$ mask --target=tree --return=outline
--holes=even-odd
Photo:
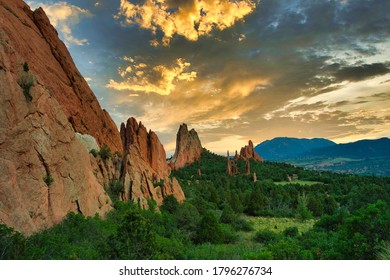
[[[229,224],[233,224],[236,222],[237,218],[237,217],[234,212],[232,208],[231,208],[229,204],[226,204],[222,212],[222,214],[220,218],[220,222],[222,223]]]
[[[305,194],[304,192],[303,194],[298,196],[297,216],[297,218],[303,221],[304,221],[312,218],[312,214],[311,211],[308,210],[307,205],[307,198]]]
[[[176,199],[173,195],[169,195],[165,197],[164,196],[163,202],[161,206],[161,210],[165,211],[171,214],[175,213],[179,206],[180,205]]]
[[[196,242],[199,243],[204,243],[209,242],[215,244],[222,243],[223,241],[223,236],[221,228],[214,214],[209,210],[207,211],[206,211],[199,224],[197,228]]]
[[[12,260],[23,259],[25,250],[25,239],[20,233],[16,232],[11,228],[8,228],[5,224],[0,224],[0,260]]]
[[[115,238],[116,255],[115,257],[119,257],[121,259],[153,259],[155,252],[157,251],[156,236],[155,232],[152,229],[152,223],[147,219],[140,214],[137,210],[133,210],[127,214],[121,222],[118,227],[117,233],[114,238]]]

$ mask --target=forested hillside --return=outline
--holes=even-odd
[[[115,201],[115,208],[104,220],[99,217],[86,218],[79,214],[71,214],[59,225],[26,238],[2,225],[0,233],[1,259],[388,259],[390,255],[390,178],[384,177],[344,175],[334,173],[305,170],[288,164],[250,161],[250,175],[243,175],[247,168],[244,161],[237,161],[239,174],[235,176],[226,176],[226,158],[204,151],[198,162],[174,172],[186,194],[186,201],[180,205],[173,196],[166,196],[159,211],[153,201],[149,201],[149,210],[142,210],[135,204],[117,201],[117,195],[123,186],[119,184],[111,184],[108,190]]]

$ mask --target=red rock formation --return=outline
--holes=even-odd
[[[56,99],[75,131],[91,135],[95,138],[100,146],[105,143],[109,146],[112,151],[121,151],[121,144],[118,129],[106,111],[102,110],[96,98],[86,82],[77,69],[65,45],[58,37],[56,30],[54,29],[44,11],[40,8],[33,12],[30,9],[23,1],[19,0],[8,1],[0,0],[0,28],[3,33],[7,34],[7,40],[14,50],[19,56],[19,63],[27,62],[32,72],[38,77],[40,81]]]
[[[194,129],[188,130],[187,125],[183,123],[180,127],[177,134],[176,145],[175,153],[170,162],[170,166],[174,169],[179,169],[189,164],[191,164],[199,160],[203,149],[199,138],[197,133]]]
[[[4,223],[27,235],[58,223],[70,212],[77,212],[87,215],[104,214],[111,209],[111,201],[104,189],[95,176],[88,152],[76,136],[75,131],[88,132],[96,137],[100,143],[107,143],[115,150],[121,150],[119,134],[108,114],[101,110],[95,98],[85,82],[76,69],[70,56],[65,47],[59,40],[55,31],[41,9],[33,13],[26,4],[19,0],[9,1],[0,0],[0,158],[0,223]]]
[[[251,173],[250,170],[250,161],[248,160],[245,161],[246,165],[246,169],[245,174],[248,175]]]
[[[127,200],[131,200],[139,204],[144,208],[148,208],[147,199],[154,199],[158,205],[161,205],[163,198],[168,195],[173,194],[179,202],[183,202],[185,198],[184,194],[179,184],[175,178],[169,178],[170,170],[166,161],[166,154],[163,146],[154,132],[150,131],[148,132],[141,122],[138,124],[134,118],[130,118],[125,126],[122,123],[120,133],[123,144],[123,148],[125,152],[125,156],[123,162],[121,180],[124,186],[124,191],[122,199]]]
[[[253,158],[256,161],[263,161],[263,160],[254,150],[253,142],[250,139],[248,144],[242,148],[241,149],[240,154],[240,158],[246,160]]]

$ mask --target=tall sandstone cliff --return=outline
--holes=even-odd
[[[121,199],[135,201],[147,208],[147,199],[154,198],[160,205],[164,196],[172,194],[180,201],[184,201],[184,195],[177,181],[169,176],[170,170],[166,163],[165,152],[155,133],[151,132],[147,133],[145,128],[131,118],[122,133],[123,143],[117,128],[107,112],[102,109],[89,87],[76,68],[70,55],[41,8],[33,12],[22,0],[0,0],[0,208],[0,222],[28,235],[60,222],[70,212],[78,212],[85,215],[104,214],[112,208],[111,201],[104,188],[112,181],[122,181],[125,188]],[[92,156],[80,140],[95,140],[101,148],[104,143],[114,152],[119,151],[124,157],[101,158]],[[76,132],[94,137],[80,138]]]
[[[189,132],[187,125],[183,123],[179,128],[177,135],[175,152],[172,158],[169,163],[172,169],[179,169],[187,165],[195,162],[199,160],[203,150],[200,140],[196,131],[192,128]]]
[[[45,12],[40,8],[33,12],[22,0],[0,0],[0,33],[8,39],[2,38],[3,45],[6,41],[19,60],[12,62],[18,64],[27,62],[30,69],[39,79],[40,83],[45,86],[57,101],[65,115],[76,132],[93,136],[100,146],[107,144],[112,151],[121,151],[121,143],[118,129],[107,112],[101,108],[96,98],[86,82],[77,69],[65,45],[59,38],[57,32],[51,24]]]
[[[58,38],[57,34],[42,9],[32,12],[24,2],[18,0],[8,1],[0,0],[0,186],[0,223],[4,223],[27,235],[58,223],[70,212],[78,212],[85,215],[104,214],[111,209],[111,201],[94,174],[89,158],[88,152],[77,138],[75,131],[93,134],[100,143],[106,143],[116,150],[121,150],[119,133],[109,116],[100,107],[96,99],[86,83],[77,70],[65,46]]]

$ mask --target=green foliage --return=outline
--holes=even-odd
[[[92,149],[88,152],[91,154],[95,157],[97,157],[97,156],[99,153],[100,152],[95,149]]]
[[[24,72],[29,72],[29,66],[27,62],[24,62],[23,67]]]
[[[174,218],[178,228],[186,233],[191,240],[195,240],[197,227],[200,221],[200,215],[196,207],[193,205],[187,202],[186,202],[181,205],[180,205],[175,213]]]
[[[303,260],[308,260],[313,259],[313,257],[312,253],[308,250],[304,250],[299,243],[300,242],[296,239],[290,238],[284,238],[275,243],[272,243],[268,245],[268,250],[273,253],[272,254],[274,259],[279,260],[294,260],[298,259]]]
[[[164,185],[164,180],[162,179],[158,182],[153,183],[153,186],[156,187],[163,187]]]
[[[377,254],[377,259],[382,260],[390,260],[390,241],[387,241],[386,243],[385,241],[379,250],[379,252]]]
[[[293,237],[293,238],[298,236],[299,232],[297,227],[290,227],[286,228],[283,232],[284,235],[288,237]]]
[[[118,200],[119,196],[122,191],[124,190],[123,185],[121,181],[111,181],[109,184],[108,189],[107,187],[107,192],[113,202],[119,201]]]
[[[25,251],[25,239],[20,233],[16,232],[12,229],[3,224],[0,224],[0,260],[6,260],[23,259]]]
[[[30,92],[31,87],[33,87],[35,83],[35,78],[32,74],[25,70],[30,70],[28,69],[28,65],[26,62],[23,66],[24,70],[20,75],[19,78],[18,83],[22,89],[23,93],[25,97],[28,102],[31,102],[33,98]]]
[[[254,237],[254,241],[259,243],[263,243],[265,244],[277,241],[280,237],[278,234],[273,231],[269,230],[267,230],[257,231]]]
[[[107,214],[104,220],[97,216],[86,218],[79,214],[70,214],[60,224],[26,238],[4,227],[0,227],[0,252],[5,259],[318,259],[388,259],[389,228],[390,178],[350,176],[325,172],[319,173],[280,163],[260,163],[251,161],[251,169],[257,173],[259,181],[255,182],[247,175],[225,176],[226,158],[205,151],[199,162],[174,172],[184,190],[187,200],[180,205],[173,196],[167,196],[158,212],[155,201],[148,200],[149,210],[143,210],[133,203],[118,201],[119,194],[123,189],[121,182],[112,182],[106,189],[114,203],[114,210]],[[287,174],[297,174],[302,182],[319,182],[311,184],[298,182],[275,184],[285,180]],[[199,167],[203,175],[196,175]],[[311,213],[316,219],[309,219]],[[238,168],[245,167],[239,162]]]
[[[156,233],[153,231],[151,222],[137,211],[132,211],[127,213],[120,222],[117,233],[113,236],[115,251],[114,258],[123,259],[154,259],[157,246]]]
[[[112,155],[110,148],[105,144],[104,143],[99,152],[100,157],[105,160],[106,159],[110,158]]]
[[[376,203],[370,204],[358,210],[355,215],[348,216],[340,229],[340,236],[338,246],[340,247],[340,251],[344,253],[346,258],[351,259],[375,259],[379,250],[381,249],[381,241],[390,241],[390,209],[388,205],[382,201],[377,201]]]
[[[234,224],[237,220],[238,218],[229,204],[227,204],[223,209],[222,214],[220,218],[220,222],[223,223],[230,224]]]
[[[52,185],[53,181],[54,183],[54,178],[52,177],[50,173],[46,175],[43,179],[46,185],[48,186]]]
[[[304,221],[312,218],[313,216],[310,210],[308,210],[307,205],[307,198],[305,194],[304,192],[303,194],[298,196],[297,216],[297,218],[303,221]]]
[[[160,208],[163,211],[165,211],[171,214],[175,213],[177,210],[179,206],[179,204],[175,197],[173,195],[169,195],[165,197],[164,196],[163,202]]]
[[[201,220],[197,228],[196,235],[196,243],[205,243],[207,242],[215,244],[221,243],[224,241],[223,238],[223,234],[222,229],[217,219],[213,213],[212,211],[206,211]]]
[[[115,157],[121,158],[122,156],[120,152],[118,151],[117,150],[114,154]]]

